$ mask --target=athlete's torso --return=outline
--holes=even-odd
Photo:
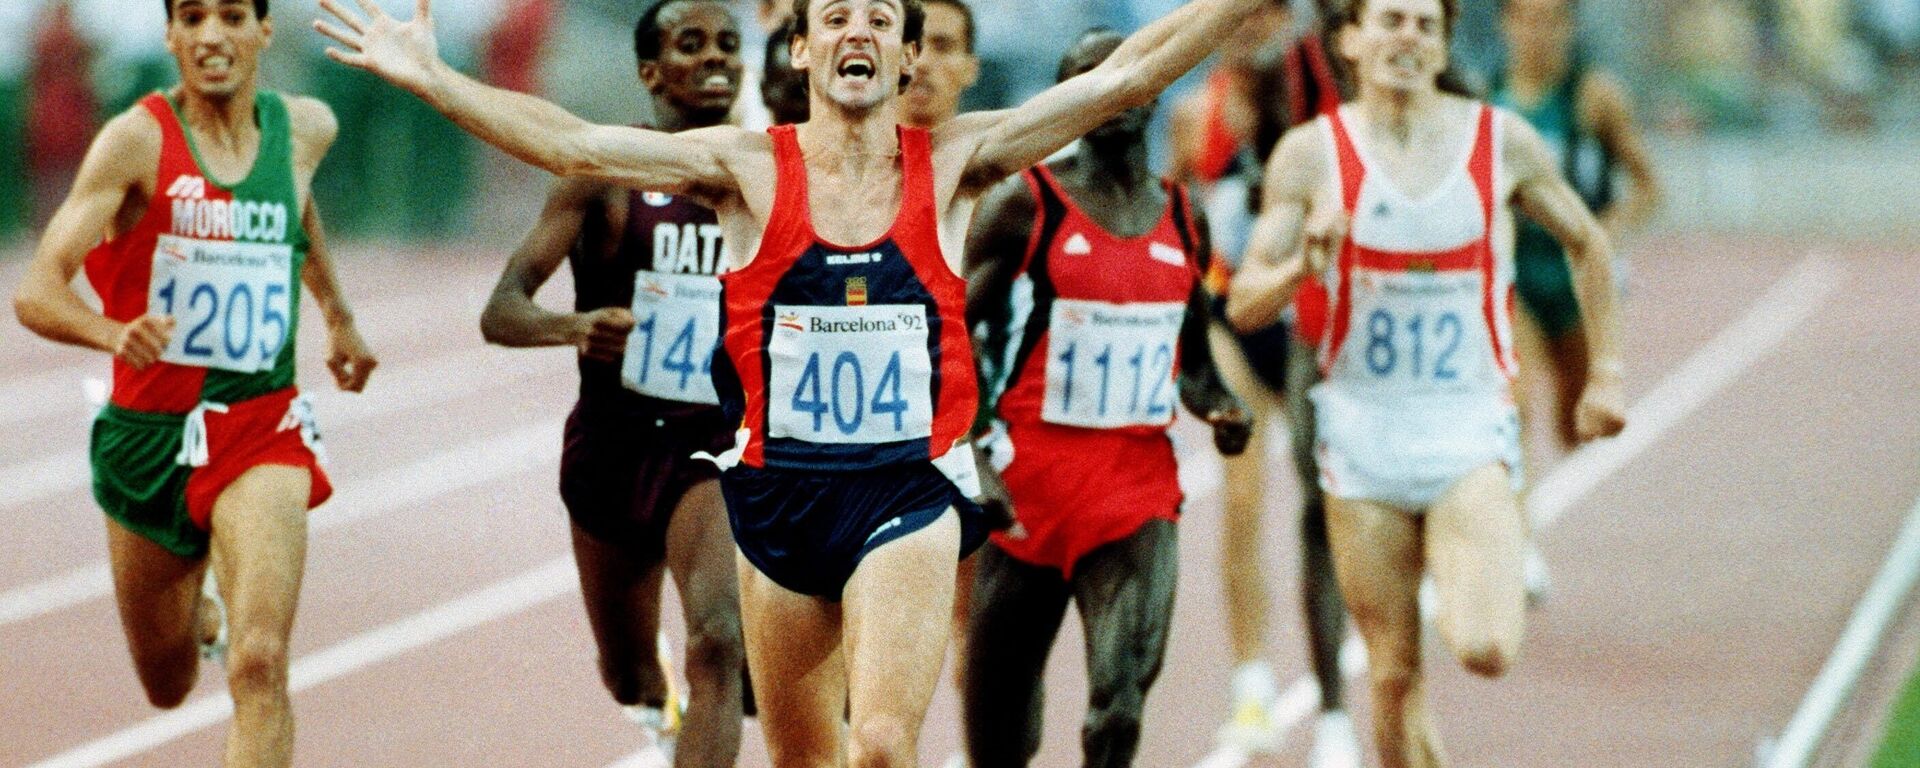
[[[1379,402],[1412,399],[1505,399],[1514,367],[1511,342],[1512,263],[1496,249],[1500,121],[1497,111],[1475,104],[1477,119],[1469,146],[1439,150],[1455,160],[1445,180],[1417,199],[1404,194],[1370,157],[1364,142],[1354,137],[1347,108],[1325,118],[1342,204],[1352,218],[1350,230],[1336,264],[1325,276],[1333,293],[1332,326],[1320,352],[1330,388]]]
[[[714,374],[724,408],[740,416],[747,438],[740,460],[750,466],[816,470],[857,470],[941,458],[966,435],[978,403],[971,340],[964,321],[965,283],[951,268],[942,248],[929,136],[923,129],[899,128],[902,187],[898,214],[888,232],[873,242],[855,247],[831,243],[814,232],[806,167],[793,126],[771,128],[777,172],[776,198],[753,261],[723,276],[723,359]]]
[[[711,414],[718,402],[711,380],[711,363],[718,337],[720,285],[717,276],[727,264],[724,238],[714,212],[684,197],[620,189],[605,207],[612,216],[591,216],[569,259],[576,287],[575,311],[585,312],[610,307],[631,308],[637,323],[622,360],[602,361],[580,357],[581,399],[591,405],[614,405],[664,419]]]
[[[292,386],[301,287],[299,278],[307,247],[293,157],[293,135],[285,101],[279,94],[263,90],[256,96],[255,115],[260,134],[257,156],[244,179],[228,185],[207,172],[174,105],[162,94],[152,94],[139,103],[160,125],[162,143],[153,192],[143,215],[130,230],[99,245],[86,256],[85,269],[109,319],[126,322],[145,314],[172,315],[177,321],[162,361],[137,371],[115,359],[112,403],[128,410],[163,413],[186,413],[202,402],[235,403]]]
[[[1015,280],[1006,349],[996,351],[1005,361],[996,408],[1000,418],[1010,423],[1046,423],[1064,426],[1151,433],[1163,431],[1174,418],[1180,334],[1188,302],[1204,268],[1191,227],[1184,191],[1169,185],[1167,206],[1151,229],[1137,237],[1117,237],[1089,216],[1070,197],[1048,167],[1042,165],[1024,174],[1041,212],[1024,265]]]

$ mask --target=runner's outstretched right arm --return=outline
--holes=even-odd
[[[439,57],[428,0],[418,0],[415,18],[403,23],[370,5],[370,19],[348,10],[334,0],[319,0],[339,25],[316,19],[314,28],[345,47],[327,49],[327,55],[337,62],[370,72],[418,96],[471,134],[521,160],[559,175],[590,177],[644,190],[690,195],[713,206],[737,187],[719,155],[728,138],[744,134],[737,128],[722,126],[672,134],[630,127],[594,125],[540,98],[484,85],[454,70]]]
[[[555,184],[538,222],[505,267],[481,318],[481,332],[488,342],[510,347],[575,346],[586,356],[604,360],[617,359],[624,351],[626,337],[635,324],[630,310],[613,306],[585,313],[554,313],[538,305],[532,298],[563,262],[576,243],[587,216],[602,209],[598,204],[608,189],[602,182],[564,178]]]
[[[159,125],[142,109],[132,109],[108,122],[92,144],[70,192],[49,223],[13,301],[16,316],[27,329],[53,341],[111,352],[138,370],[157,361],[167,345],[174,323],[171,317],[148,315],[123,323],[107,318],[87,305],[70,285],[90,249],[110,235],[128,195],[141,193],[141,181],[157,167],[161,141]]]

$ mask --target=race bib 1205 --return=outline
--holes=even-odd
[[[690,403],[717,404],[718,400],[711,378],[711,359],[718,340],[720,281],[714,276],[688,274],[666,274],[642,270],[636,274],[632,312],[637,323],[628,338],[621,377],[627,388],[651,397]]]
[[[932,367],[927,345],[928,329],[925,306],[916,304],[836,307],[776,305],[774,331],[769,343],[769,436],[835,444],[880,443],[926,438],[933,432]]]
[[[1056,298],[1051,312],[1043,419],[1049,423],[1094,428],[1165,425],[1172,421],[1175,396],[1173,373],[1178,338],[1187,305],[1178,302],[1117,304]]]
[[[148,297],[149,312],[173,316],[177,323],[162,360],[171,363],[250,374],[271,369],[291,332],[291,245],[201,240],[161,234],[154,254]]]

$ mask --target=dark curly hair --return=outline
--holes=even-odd
[[[264,19],[269,16],[269,0],[253,0],[253,4],[257,18]],[[167,20],[172,21],[174,6],[176,0],[163,0]]]

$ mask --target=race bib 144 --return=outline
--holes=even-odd
[[[925,306],[916,304],[836,307],[776,305],[774,331],[769,343],[769,436],[835,444],[880,443],[925,438],[932,434],[932,364],[927,346],[928,328]]]
[[[713,276],[639,271],[636,278],[632,311],[636,324],[628,339],[622,370],[623,384],[641,394],[661,399],[710,405],[719,403],[711,377],[711,362],[719,334],[718,302],[722,286]]]
[[[161,359],[171,363],[249,374],[271,369],[291,333],[291,245],[201,240],[161,234],[154,255],[148,295],[148,312],[172,316],[177,321],[170,343]]]

